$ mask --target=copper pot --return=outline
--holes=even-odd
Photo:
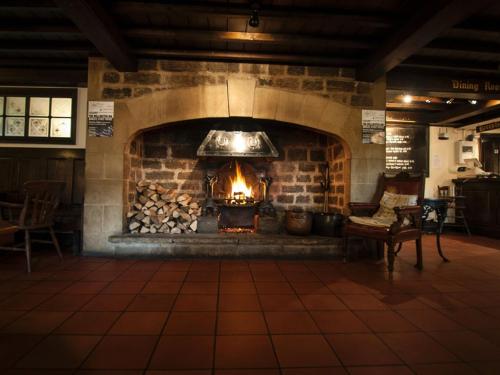
[[[312,225],[312,220],[313,216],[311,212],[305,211],[298,211],[286,210],[286,229],[289,234],[298,235],[309,235],[311,231]]]

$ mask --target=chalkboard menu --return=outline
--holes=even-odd
[[[424,126],[400,125],[395,125],[387,124],[386,131],[386,172],[393,174],[398,173],[403,171],[411,173],[420,173],[423,171],[428,177],[429,162],[428,164],[429,146],[429,134],[428,127]]]

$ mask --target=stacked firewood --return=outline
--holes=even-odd
[[[175,234],[196,232],[198,223],[198,218],[201,214],[201,208],[198,202],[193,201],[192,197],[188,194],[178,194],[173,190],[166,189],[158,183],[154,183],[144,180],[140,180],[137,184],[136,188],[137,192],[136,201],[127,215],[128,223],[128,227],[131,233],[170,233]]]

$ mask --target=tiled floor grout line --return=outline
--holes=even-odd
[[[257,300],[259,304],[260,310],[260,314],[261,314],[264,321],[264,323],[266,327],[268,339],[270,340],[271,345],[276,362],[278,366],[278,370],[281,375],[283,375],[283,371],[277,353],[272,337],[272,333],[270,329],[266,318],[265,313],[260,296],[258,292],[255,279],[254,274],[249,264],[249,270],[252,280],[254,287],[256,291]],[[279,268],[276,263],[276,266],[280,272],[280,273],[284,278],[284,276]]]
[[[17,364],[34,351],[39,344],[45,340],[57,329],[80,310],[72,311],[70,315],[56,327],[54,328],[48,333],[44,335],[40,335],[41,337],[39,341],[28,351],[16,361],[11,366],[12,369],[16,368]],[[27,311],[26,315],[36,310],[36,308],[40,306],[44,303],[52,298],[57,295],[62,294],[63,291],[67,289],[66,287],[58,292],[53,294],[51,297],[37,305],[32,309]],[[81,280],[82,279],[76,280],[71,280],[72,283],[68,286],[68,288],[72,285]],[[19,319],[16,319],[8,325],[12,324]],[[76,368],[74,372],[77,372]],[[77,262],[72,263],[76,264]],[[40,310],[43,311],[45,310]]]
[[[316,322],[313,316],[307,307],[304,305],[305,310],[308,314],[310,318],[314,323],[319,333],[330,348],[333,352],[344,370],[348,373],[350,372],[347,367],[344,363],[342,359],[333,346],[329,341],[326,336],[326,334],[322,332],[320,328]],[[304,264],[305,267],[318,278],[319,281],[326,286],[326,284],[317,276],[315,272],[311,270],[307,264]],[[303,303],[299,295],[296,296],[298,297],[302,304],[304,304]],[[344,302],[339,299],[341,303],[345,305]],[[332,295],[334,295],[333,293],[332,291]],[[347,305],[346,308],[348,309]]]
[[[221,272],[222,274],[221,265],[222,261],[218,261],[218,267],[217,290],[216,304],[215,313],[215,318],[214,331],[213,344],[212,363],[212,367],[210,371],[212,375],[215,375],[216,367],[216,360],[217,340],[218,332],[219,310],[220,299],[221,285]]]
[[[163,337],[163,333],[166,327],[174,309],[177,300],[188,277],[192,265],[191,261],[187,270],[176,294],[172,302],[170,309],[167,313],[167,316],[162,326],[157,339],[150,354],[145,367],[142,371],[143,375],[146,375],[146,373],[149,369],[153,358],[160,342]],[[147,283],[151,281],[155,275],[160,271],[161,265],[157,270],[151,277],[148,282],[146,282],[142,290],[143,290]],[[162,263],[165,264],[168,260]],[[139,295],[140,293],[136,294]]]
[[[82,367],[95,350],[100,344],[104,339],[109,331],[111,330],[113,326],[127,310],[128,306],[134,301],[131,299],[128,305],[121,311],[114,321],[103,334],[95,335],[96,336],[100,336],[100,338],[89,352],[85,358],[83,358],[78,367],[74,370],[74,374],[78,373],[82,368]],[[105,287],[86,303],[83,305],[76,311],[75,310],[74,314],[83,310],[80,310],[93,300],[96,296],[101,295]],[[132,263],[128,268],[123,270],[119,275],[121,275],[127,271],[134,263]],[[116,280],[119,276],[117,276],[111,281],[106,285],[106,287]]]
[[[345,305],[346,309],[356,316],[368,329],[374,336],[378,338],[378,340],[382,342],[386,348],[398,358],[401,362],[403,364],[411,371],[414,373],[416,372],[411,368],[409,364],[405,362],[402,358],[387,345],[377,333],[356,314],[355,310],[350,309],[341,299],[341,303]],[[356,367],[354,366],[346,366],[343,362],[341,358],[337,353],[334,347],[329,341],[326,337],[326,333],[321,332],[321,330],[317,327],[323,337],[327,343],[331,348],[346,371],[349,372],[348,367]],[[322,283],[326,285],[317,275],[317,274],[306,265],[306,266],[312,273],[316,275],[320,281]],[[317,324],[312,315],[308,309],[308,311],[312,320]],[[385,366],[399,366],[395,364],[390,364],[388,365],[382,365]],[[336,296],[338,299],[338,297],[332,290],[332,295]],[[348,332],[343,334],[349,334]],[[337,334],[342,334],[341,332]]]

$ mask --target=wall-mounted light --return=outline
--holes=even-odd
[[[407,94],[408,95],[404,95],[403,98],[403,102],[408,104],[412,102],[413,101],[413,97],[412,96]]]
[[[251,10],[252,12],[248,22],[249,26],[255,28],[259,26],[260,22],[259,16],[260,4],[258,1],[253,1],[251,4]]]
[[[454,98],[451,98],[447,100],[446,103],[447,104],[452,104],[454,102]]]
[[[431,99],[427,99],[426,98],[425,103],[430,104],[432,102]]]
[[[473,99],[469,100],[469,103],[473,105],[476,105],[477,104],[477,100]]]
[[[447,140],[449,139],[448,130],[447,128],[439,128],[438,135],[438,139],[443,140]]]

